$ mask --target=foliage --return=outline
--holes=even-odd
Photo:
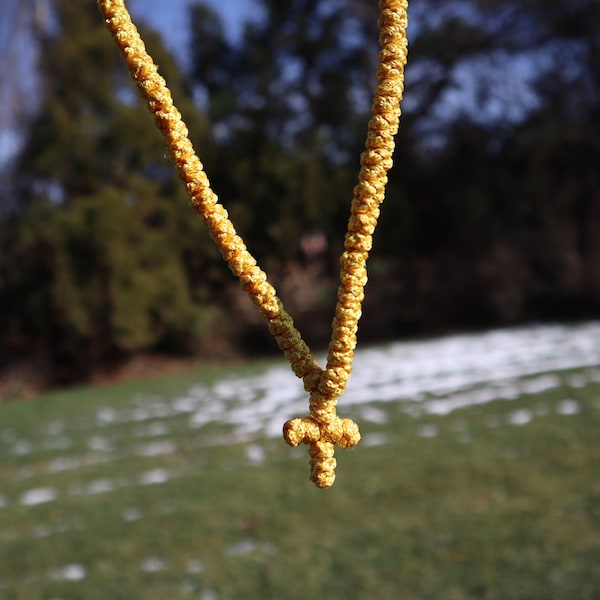
[[[191,77],[194,85],[206,98],[206,107],[216,139],[218,159],[210,172],[211,179],[259,257],[273,261],[276,253],[287,261],[298,255],[302,233],[315,228],[343,230],[360,151],[364,141],[368,102],[354,102],[355,98],[365,94],[364,77],[376,37],[375,30],[370,44],[362,45],[363,34],[354,39],[347,34],[365,23],[348,12],[336,10],[335,4],[310,1],[293,3],[262,2],[265,19],[247,26],[242,43],[238,46],[227,41],[223,29],[214,25],[217,16],[202,4],[192,7],[191,24],[193,36]]]
[[[63,381],[85,377],[108,360],[151,347],[180,352],[194,350],[207,334],[205,312],[196,297],[202,285],[189,279],[188,268],[203,269],[215,258],[211,251],[203,255],[203,246],[211,246],[199,223],[188,224],[189,207],[166,159],[162,142],[130,83],[111,40],[100,26],[96,7],[63,2],[57,6],[61,26],[42,40],[41,62],[44,74],[45,105],[33,124],[20,159],[21,187],[20,204],[11,217],[12,230],[8,235],[12,258],[5,270],[9,293],[7,310],[16,331],[14,343],[53,365],[54,378]],[[148,35],[148,41],[197,133],[205,136],[206,126],[187,101],[175,66],[154,35]]]
[[[516,1],[428,0],[410,5],[409,52],[404,109],[393,170],[370,263],[370,278],[360,335],[365,339],[531,320],[597,316],[600,303],[600,207],[599,154],[600,40],[597,33],[598,5],[592,0]],[[159,139],[93,6],[61,0],[55,3],[56,25],[40,32],[41,103],[38,115],[30,124],[7,197],[18,199],[3,207],[0,228],[0,362],[36,358],[61,380],[83,379],[101,365],[141,351],[197,352],[215,345],[259,352],[274,348],[264,326],[247,305],[186,201]],[[230,41],[217,14],[199,2],[190,7],[189,73],[181,70],[150,31],[143,34],[181,109],[212,184],[311,344],[326,344],[337,279],[337,263],[364,136],[376,66],[376,9],[371,1],[260,0],[257,20],[248,23],[240,41]]]

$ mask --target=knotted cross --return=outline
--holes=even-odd
[[[310,398],[310,417],[295,418],[286,422],[283,428],[283,435],[286,442],[293,447],[303,444],[309,444],[309,449],[311,472],[310,478],[319,488],[328,488],[334,483],[336,462],[334,455],[335,444],[344,449],[354,447],[360,441],[361,437],[357,424],[350,419],[340,419],[335,410],[336,399],[324,398],[317,392],[312,392]]]

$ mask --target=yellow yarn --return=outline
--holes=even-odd
[[[127,11],[123,0],[98,0],[98,5],[131,73],[164,135],[179,177],[185,185],[194,207],[200,215],[230,268],[268,323],[269,329],[297,376],[302,379],[306,390],[310,393],[308,417],[292,419],[284,425],[284,438],[289,445],[308,444],[311,458],[311,479],[319,488],[331,487],[335,478],[334,445],[349,449],[360,441],[358,426],[349,419],[340,419],[336,412],[337,399],[344,391],[351,372],[356,336],[367,277],[366,263],[387,181],[387,172],[392,165],[393,139],[398,127],[407,53],[407,0],[380,0],[380,67],[377,72],[378,84],[372,108],[373,116],[369,124],[365,150],[362,155],[358,184],[355,188],[343,253],[340,260],[340,281],[326,369],[319,366],[269,282],[229,220],[227,212],[211,189],[208,179],[188,137],[188,130],[173,103],[169,88],[159,73]]]

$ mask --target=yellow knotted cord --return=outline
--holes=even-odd
[[[267,321],[270,331],[310,396],[309,417],[292,419],[284,425],[284,437],[289,445],[310,444],[311,479],[319,488],[331,487],[335,478],[334,445],[349,449],[361,440],[357,425],[349,419],[340,419],[336,412],[337,397],[343,393],[350,375],[365,285],[367,280],[366,263],[387,181],[387,172],[392,165],[393,138],[398,128],[407,54],[407,0],[380,0],[380,46],[377,88],[372,108],[373,116],[369,123],[365,150],[362,155],[358,184],[355,188],[343,253],[340,260],[340,281],[326,368],[321,368],[302,339],[272,286],[236,232],[224,208],[211,188],[208,179],[188,137],[188,130],[173,103],[170,91],[149,54],[122,0],[98,0],[98,5],[131,73],[164,135],[171,157],[192,201],[231,270]]]

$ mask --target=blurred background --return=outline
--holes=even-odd
[[[307,413],[306,392],[276,348],[260,316],[231,275],[176,178],[165,147],[100,16],[95,0],[0,0],[0,598],[170,600],[298,599],[597,600],[600,578],[600,8],[598,0],[411,0],[409,8],[409,60],[395,160],[369,264],[369,281],[350,386],[339,402],[340,413],[360,424],[362,440],[356,451],[337,451],[337,483],[325,493],[310,484],[306,447],[287,448],[280,437],[284,421]],[[171,89],[217,194],[320,360],[330,335],[342,245],[374,90],[378,48],[376,0],[129,0],[128,6]],[[5,402],[41,391],[48,391],[26,402]]]
[[[409,6],[409,62],[394,166],[372,252],[360,340],[366,342],[533,322],[581,320],[600,317],[600,4],[594,0],[418,0]],[[222,360],[273,353],[277,350],[256,310],[245,297],[189,204],[150,116],[132,83],[94,3],[65,0],[3,0],[0,36],[0,365],[5,396],[21,385],[37,388],[105,378],[141,358],[154,369],[185,360]],[[212,185],[250,249],[269,276],[309,344],[318,349],[327,345],[337,286],[338,262],[365,136],[377,65],[377,8],[375,0],[248,0],[209,2],[131,0],[128,4],[151,53],[169,84]]]

